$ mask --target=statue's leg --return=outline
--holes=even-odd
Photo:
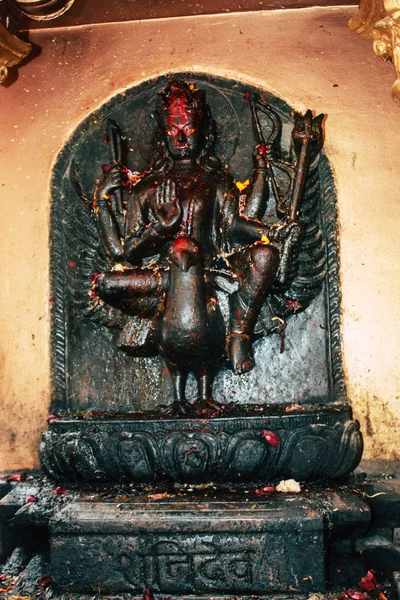
[[[220,413],[222,409],[220,404],[213,399],[212,394],[212,389],[215,372],[215,366],[212,364],[202,367],[198,376],[198,383],[199,387],[198,392],[198,398],[195,404],[197,414],[204,415],[211,414],[213,417]]]
[[[214,369],[210,368],[204,368],[201,373],[199,379],[199,387],[198,394],[199,400],[204,401],[210,400],[212,396],[212,386],[214,373]]]
[[[95,283],[95,292],[103,301],[112,306],[119,309],[126,314],[133,315],[148,316],[154,313],[158,308],[164,292],[167,289],[168,277],[167,271],[163,269],[130,269],[123,271],[111,271],[102,273]]]
[[[245,373],[253,367],[252,344],[252,335],[259,310],[270,290],[275,279],[279,264],[279,252],[273,245],[257,244],[245,248],[236,253],[229,259],[232,269],[238,277],[239,287],[237,291],[230,296],[230,324],[227,339],[227,350],[235,373]]]
[[[168,415],[173,416],[185,415],[187,411],[187,404],[185,394],[186,382],[187,378],[187,374],[178,369],[173,369],[172,367],[168,367],[169,372],[171,376],[173,384],[174,402],[170,405],[163,408],[163,412]]]

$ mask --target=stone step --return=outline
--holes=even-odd
[[[155,594],[182,595],[226,595],[284,593],[304,594],[325,590],[324,529],[324,518],[319,512],[304,505],[301,499],[293,498],[292,502],[254,500],[250,502],[183,502],[169,500],[158,503],[132,501],[124,504],[113,502],[75,502],[68,505],[53,517],[51,524],[51,561],[53,581],[63,590],[82,592],[100,589],[104,593],[128,592],[140,595],[145,587],[151,588]]]

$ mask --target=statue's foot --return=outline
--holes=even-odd
[[[228,344],[228,351],[233,370],[237,374],[242,374],[250,371],[253,367],[253,360],[251,339],[249,335],[245,334],[235,334],[230,337]]]
[[[161,407],[162,411],[163,414],[174,417],[183,416],[187,414],[187,406],[185,402],[178,401],[174,401],[171,405]]]
[[[213,417],[220,416],[223,410],[223,406],[216,401],[212,398],[206,400],[202,399],[197,400],[194,406],[196,415],[203,416],[208,418]]]

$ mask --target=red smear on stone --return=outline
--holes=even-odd
[[[145,588],[143,592],[143,600],[154,600],[154,596],[152,592],[149,588]]]
[[[271,431],[267,430],[262,430],[262,434],[265,440],[274,447],[276,448],[279,446],[280,442],[280,436],[277,434]]]
[[[291,312],[295,313],[301,309],[302,307],[300,303],[296,300],[290,299],[284,303],[285,309],[285,313]]]
[[[42,587],[46,587],[50,585],[52,581],[52,577],[49,575],[45,575],[40,579],[39,584]]]
[[[257,153],[262,156],[266,156],[271,150],[271,146],[267,145],[259,145],[257,149]]]
[[[285,332],[283,329],[281,332],[280,353],[281,355],[284,351],[285,347]]]

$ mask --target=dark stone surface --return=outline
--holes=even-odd
[[[400,527],[400,479],[395,479],[391,478],[386,480],[368,481],[360,485],[360,489],[364,497],[368,502],[371,507],[372,513],[372,526],[376,528],[395,528]]]
[[[394,544],[385,538],[375,535],[369,535],[364,538],[357,540],[356,546],[356,550],[362,557],[369,569],[378,569],[385,576],[389,576],[395,571],[400,571],[400,547]]]
[[[393,576],[394,584],[397,596],[398,599],[400,600],[400,573],[399,571],[395,571],[393,574]]]
[[[1,572],[10,577],[14,577],[18,575],[25,568],[29,561],[29,554],[27,550],[24,546],[17,546],[13,551],[7,561],[5,565],[2,567]]]
[[[136,482],[171,481],[200,483],[210,481],[227,484],[231,483],[250,482],[255,485],[286,478],[295,478],[299,480],[315,480],[344,477],[357,465],[362,453],[362,439],[356,422],[348,420],[349,410],[344,406],[333,409],[325,408],[313,412],[307,411],[298,414],[278,413],[257,417],[198,419],[143,419],[131,420],[91,418],[82,420],[54,419],[43,436],[41,447],[42,461],[48,473],[56,479],[95,481],[119,480],[122,476]],[[274,447],[262,435],[264,429],[279,434],[279,447]]]
[[[23,570],[13,591],[16,596],[33,596],[37,594],[40,589],[40,585],[39,583],[42,576],[49,572],[49,566],[45,558],[42,554],[38,554],[31,559],[24,570]]]
[[[340,543],[342,543],[342,552],[348,553],[350,540],[363,535],[369,530],[371,519],[371,510],[367,502],[354,493],[347,491],[340,490],[320,490],[315,493],[311,492],[311,500],[316,508],[323,513],[326,519],[326,530],[334,541],[331,543],[338,549]]]
[[[323,517],[314,510],[305,509],[298,500],[285,504],[279,501],[263,502],[252,499],[248,502],[190,503],[169,500],[164,502],[99,503],[83,502],[70,504],[54,517],[52,524],[51,560],[53,577],[56,584],[67,590],[86,591],[99,588],[104,592],[139,592],[146,586],[159,593],[172,594],[252,594],[272,592],[300,592],[323,591],[325,587]]]

